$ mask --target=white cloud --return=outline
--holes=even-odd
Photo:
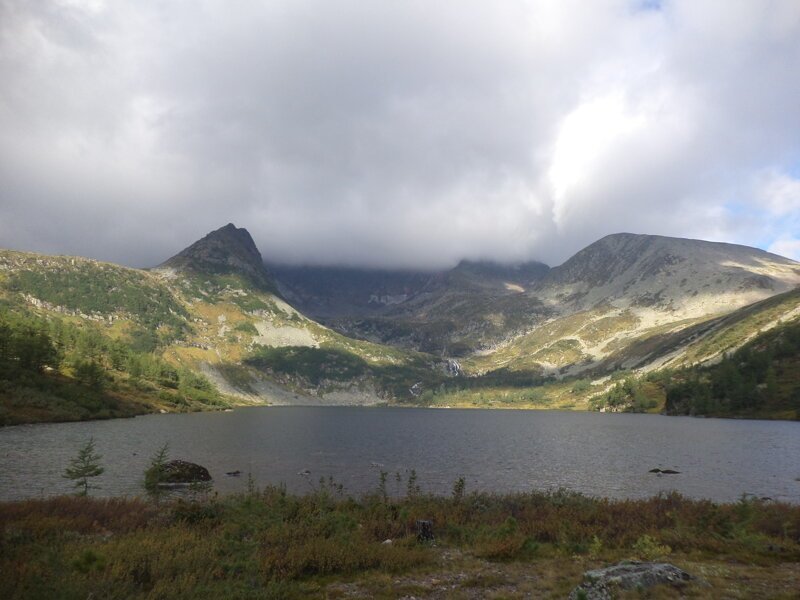
[[[785,238],[776,241],[769,247],[769,251],[773,253],[800,261],[800,239],[790,238]]]
[[[800,180],[771,168],[766,172],[759,174],[755,188],[754,200],[776,216],[796,215],[800,217]]]
[[[798,222],[798,180],[790,176],[800,153],[800,3],[780,0],[769,3],[679,0],[648,5],[630,0],[545,0],[367,3],[354,0],[278,0],[267,3],[190,2],[0,1],[0,246],[83,254],[135,264],[154,264],[214,227],[233,221],[250,229],[264,254],[272,259],[405,266],[445,266],[465,256],[513,260],[536,257],[554,264],[601,235],[624,230],[759,244],[766,240],[793,240]],[[747,207],[747,219],[729,206]]]

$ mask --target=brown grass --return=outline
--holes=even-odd
[[[445,586],[455,591],[451,597],[563,597],[579,582],[582,571],[629,558],[664,558],[728,590],[742,589],[751,595],[719,594],[715,597],[770,597],[765,587],[769,577],[779,578],[778,590],[790,590],[800,571],[800,506],[748,500],[727,504],[688,500],[674,493],[645,500],[616,501],[590,498],[565,491],[506,495],[468,494],[458,498],[419,496],[392,499],[379,492],[356,500],[338,496],[336,486],[322,486],[308,496],[291,496],[279,487],[223,499],[153,503],[138,499],[98,499],[65,497],[0,504],[0,598],[189,598],[396,597],[402,593],[425,597]],[[415,520],[433,520],[436,545],[416,540]],[[685,592],[688,597],[703,597],[708,588],[693,583]],[[677,597],[668,589],[655,592],[649,597]],[[387,581],[399,583],[381,592]]]

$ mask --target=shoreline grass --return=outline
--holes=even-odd
[[[505,494],[467,493],[457,484],[451,497],[423,495],[410,484],[406,497],[392,498],[381,488],[359,498],[345,497],[335,483],[322,481],[313,492],[303,496],[289,494],[279,486],[232,496],[200,495],[194,499],[148,500],[137,498],[79,498],[70,496],[0,503],[0,598],[178,598],[429,597],[565,597],[586,570],[628,559],[665,560],[682,567],[702,579],[680,592],[684,597],[791,598],[800,583],[800,506],[752,499],[726,504],[685,498],[674,492],[644,500],[615,500],[592,498],[568,491]],[[435,543],[417,541],[415,523],[419,519],[433,520]],[[676,591],[666,588],[653,597],[680,597]]]

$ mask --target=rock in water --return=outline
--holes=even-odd
[[[665,584],[676,586],[681,586],[693,579],[691,575],[671,564],[633,561],[626,561],[615,565],[600,569],[584,572],[584,581],[570,593],[569,600],[610,600],[616,596],[615,592],[621,590],[633,590],[649,588],[656,585]]]
[[[187,484],[212,481],[209,471],[203,466],[183,460],[173,460],[164,464],[162,468],[159,484],[173,485],[178,484]]]

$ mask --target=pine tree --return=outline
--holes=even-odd
[[[70,479],[75,481],[74,487],[79,488],[78,495],[82,496],[86,496],[90,487],[96,487],[89,484],[89,479],[100,475],[105,471],[104,467],[100,466],[100,459],[103,457],[95,452],[95,443],[94,438],[90,438],[86,444],[80,449],[76,457],[70,461],[70,465],[64,472],[63,477]]]
[[[152,458],[149,466],[145,473],[144,487],[151,493],[157,492],[159,484],[163,481],[164,475],[164,468],[168,459],[168,450],[169,446],[166,442],[156,453]]]

